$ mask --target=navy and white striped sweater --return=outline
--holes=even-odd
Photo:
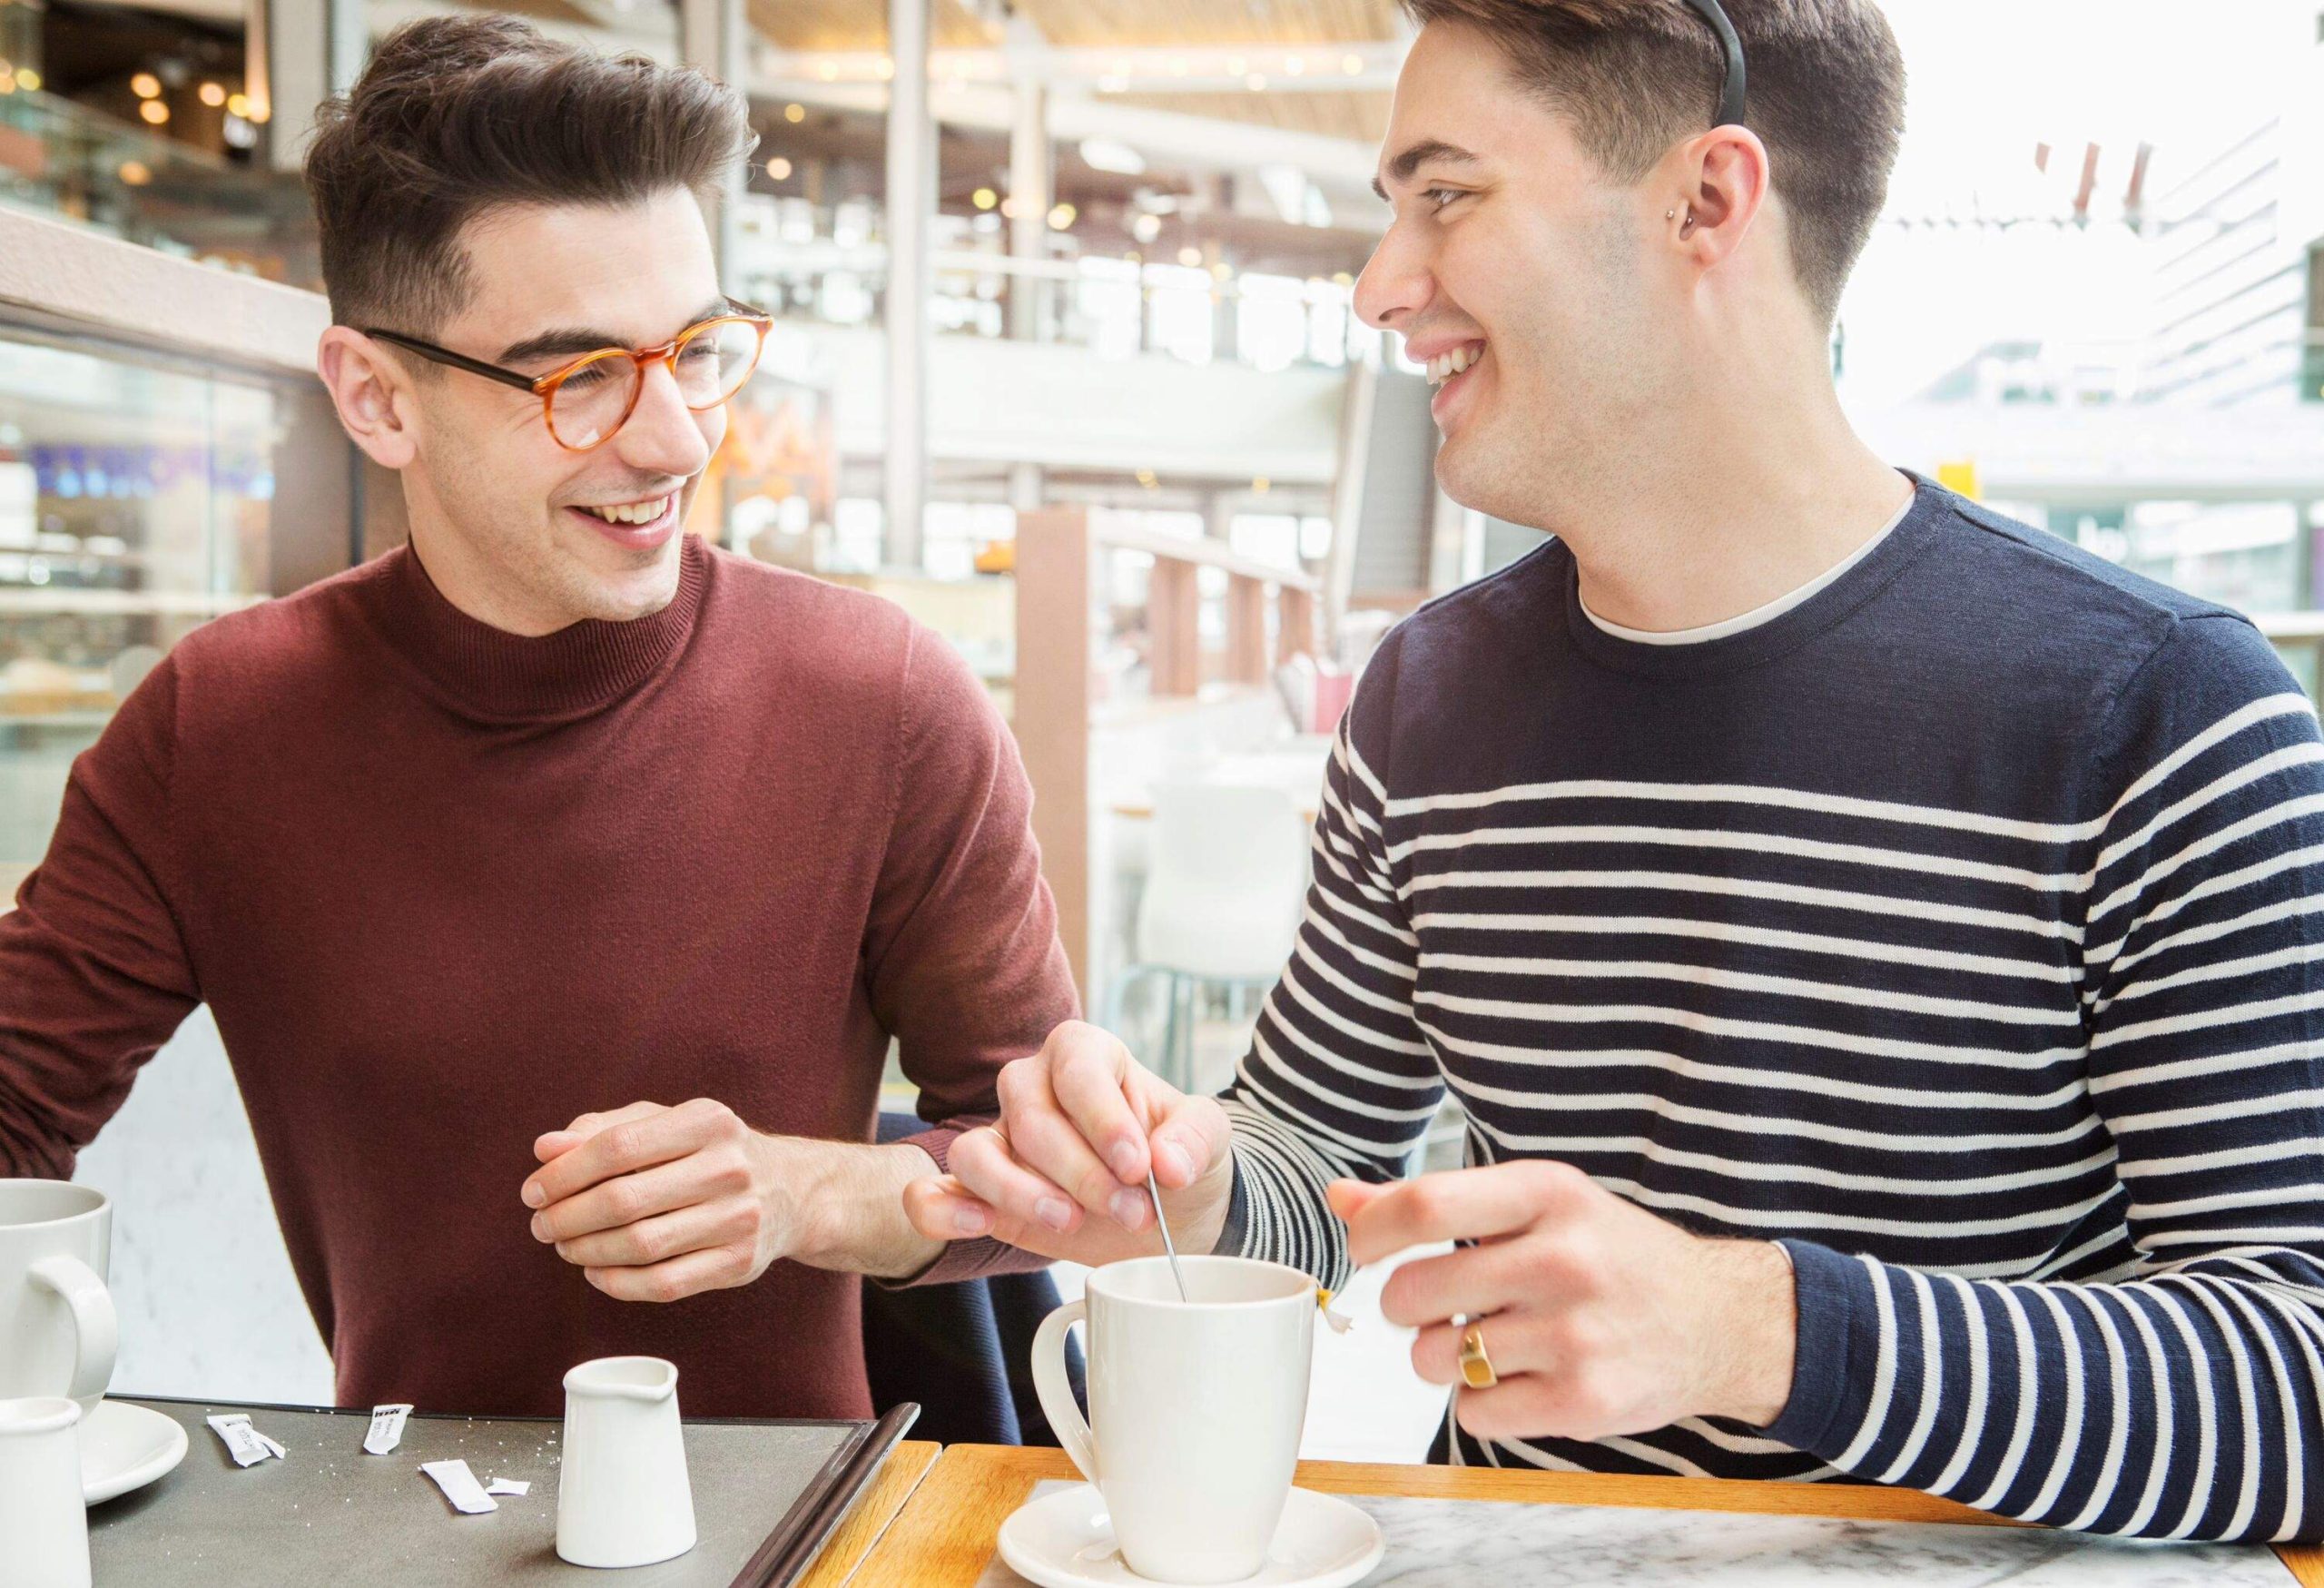
[[[1558,543],[1423,610],[1393,632],[1363,680],[1328,775],[1304,927],[1227,1102],[1238,1136],[1230,1249],[1295,1263],[1335,1285],[1347,1259],[1321,1189],[1333,1176],[1399,1177],[1446,1086],[1466,1108],[1471,1164],[1551,1157],[1698,1232],[1784,1239],[1798,1270],[1799,1349],[1790,1405],[1769,1429],[1704,1418],[1624,1439],[1481,1443],[1456,1430],[1455,1460],[1615,1471],[1881,1480],[2066,1528],[2163,1537],[2271,1539],[2324,1536],[2324,749],[2312,709],[2250,624],[1922,483],[1902,523],[1832,587],[1758,628],[1688,646],[1652,646],[1609,636],[1581,610],[1572,557]]]

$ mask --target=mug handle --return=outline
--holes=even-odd
[[[1031,1348],[1031,1364],[1038,1397],[1049,1422],[1063,1450],[1088,1481],[1094,1485],[1099,1481],[1089,1426],[1076,1402],[1066,1368],[1064,1353],[1068,1331],[1077,1323],[1087,1323],[1087,1299],[1069,1302],[1052,1311],[1040,1324]]]
[[[75,1366],[65,1396],[78,1401],[102,1396],[111,1382],[117,1355],[118,1327],[114,1305],[103,1280],[80,1258],[61,1254],[31,1264],[27,1271],[32,1281],[54,1292],[72,1311],[76,1335]]]

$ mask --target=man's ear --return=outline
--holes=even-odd
[[[1693,255],[1699,268],[1709,270],[1738,252],[1768,199],[1770,158],[1764,143],[1749,129],[1728,124],[1701,135],[1674,152],[1677,167],[1672,191],[1677,201],[1667,215],[1669,237]]]
[[[415,417],[409,379],[382,345],[347,326],[332,325],[325,330],[318,347],[317,369],[349,436],[371,459],[386,469],[401,470],[417,456],[417,438],[410,425]]]

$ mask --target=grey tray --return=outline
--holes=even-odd
[[[562,1425],[555,1419],[497,1419],[413,1415],[395,1453],[380,1457],[362,1452],[368,1412],[137,1399],[186,1426],[191,1448],[177,1470],[150,1485],[90,1510],[93,1574],[99,1587],[203,1588],[281,1583],[341,1588],[389,1583],[419,1588],[482,1583],[619,1583],[624,1588],[763,1588],[789,1583],[813,1555],[918,1411],[901,1406],[876,1423],[763,1420],[687,1421],[684,1432],[700,1542],[673,1562],[610,1573],[567,1565],[553,1553]],[[464,1457],[482,1483],[496,1476],[531,1481],[527,1496],[501,1498],[497,1512],[474,1516],[455,1512],[419,1468],[421,1462]],[[288,1457],[238,1469],[204,1417],[227,1411],[249,1411],[255,1425],[288,1449]]]

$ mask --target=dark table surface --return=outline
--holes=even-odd
[[[835,1422],[688,1422],[684,1428],[699,1539],[690,1553],[663,1564],[609,1573],[566,1564],[553,1553],[562,1429],[557,1420],[411,1417],[397,1451],[381,1457],[362,1451],[369,1413],[130,1399],[171,1416],[187,1428],[190,1450],[179,1468],[153,1484],[90,1509],[91,1555],[96,1588],[250,1588],[280,1583],[357,1588],[385,1583],[419,1588],[481,1583],[619,1583],[627,1588],[725,1588],[832,1459],[851,1446],[862,1425]],[[497,1512],[472,1516],[456,1512],[419,1467],[422,1462],[464,1457],[482,1484],[497,1476],[531,1482],[526,1497],[500,1497]],[[287,1457],[238,1469],[205,1417],[241,1410],[289,1452]]]

